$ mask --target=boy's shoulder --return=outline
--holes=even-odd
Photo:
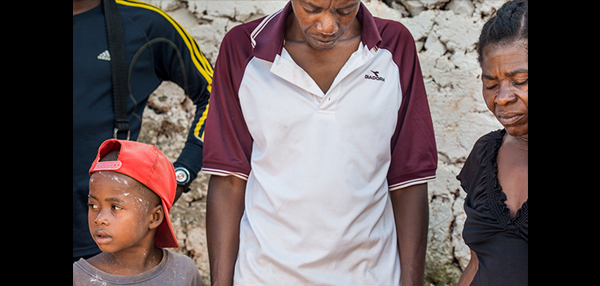
[[[203,284],[199,271],[196,266],[195,262],[189,257],[185,255],[168,250],[163,248],[164,252],[167,257],[166,266],[165,272],[173,274],[169,276],[170,282],[176,282],[171,285],[198,285],[202,286]]]
[[[168,259],[167,264],[176,264],[178,269],[190,269],[197,270],[195,263],[191,258],[185,255],[178,253],[172,251],[167,249],[163,248],[164,254],[168,255]]]

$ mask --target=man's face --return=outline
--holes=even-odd
[[[355,18],[360,6],[360,0],[292,0],[292,7],[297,20],[307,42],[313,49],[324,50],[332,48],[335,44],[351,25]]]

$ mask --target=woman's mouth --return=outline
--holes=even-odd
[[[510,126],[519,122],[525,115],[523,114],[514,114],[508,113],[506,114],[499,114],[497,117],[497,118],[502,125],[505,126]]]

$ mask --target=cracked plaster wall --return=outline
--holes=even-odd
[[[463,207],[465,195],[455,178],[476,140],[485,133],[502,127],[487,109],[482,99],[480,73],[475,47],[481,27],[491,14],[506,1],[499,0],[362,0],[374,16],[396,20],[404,24],[411,32],[416,42],[432,115],[438,152],[437,180],[429,185],[430,218],[426,267],[426,285],[455,285],[470,257],[469,249],[464,243],[461,235],[465,218]],[[226,32],[235,26],[267,15],[283,7],[288,1],[266,1],[144,0],[163,9],[180,23],[196,40],[209,61],[214,65],[220,44]],[[138,140],[158,146],[171,161],[175,161],[184,144],[195,110],[194,106],[179,87],[170,82],[164,82],[152,95],[144,112],[142,130]],[[195,262],[206,284],[209,285],[209,269],[206,245],[205,220],[206,195],[208,176],[200,173],[189,194],[183,194],[171,211],[171,217],[180,246],[176,251],[190,256]]]

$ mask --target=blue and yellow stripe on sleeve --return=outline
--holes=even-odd
[[[197,43],[181,26],[178,22],[165,12],[159,8],[150,4],[141,1],[133,0],[116,0],[116,3],[119,4],[128,6],[144,8],[158,13],[170,22],[179,34],[190,52],[192,61],[197,69],[207,82],[207,90],[211,92],[213,72],[212,66],[211,66],[206,58],[201,51]],[[194,136],[203,141],[204,139],[204,132],[199,134],[205,122],[207,115],[209,105],[208,103],[198,121],[194,125]]]

